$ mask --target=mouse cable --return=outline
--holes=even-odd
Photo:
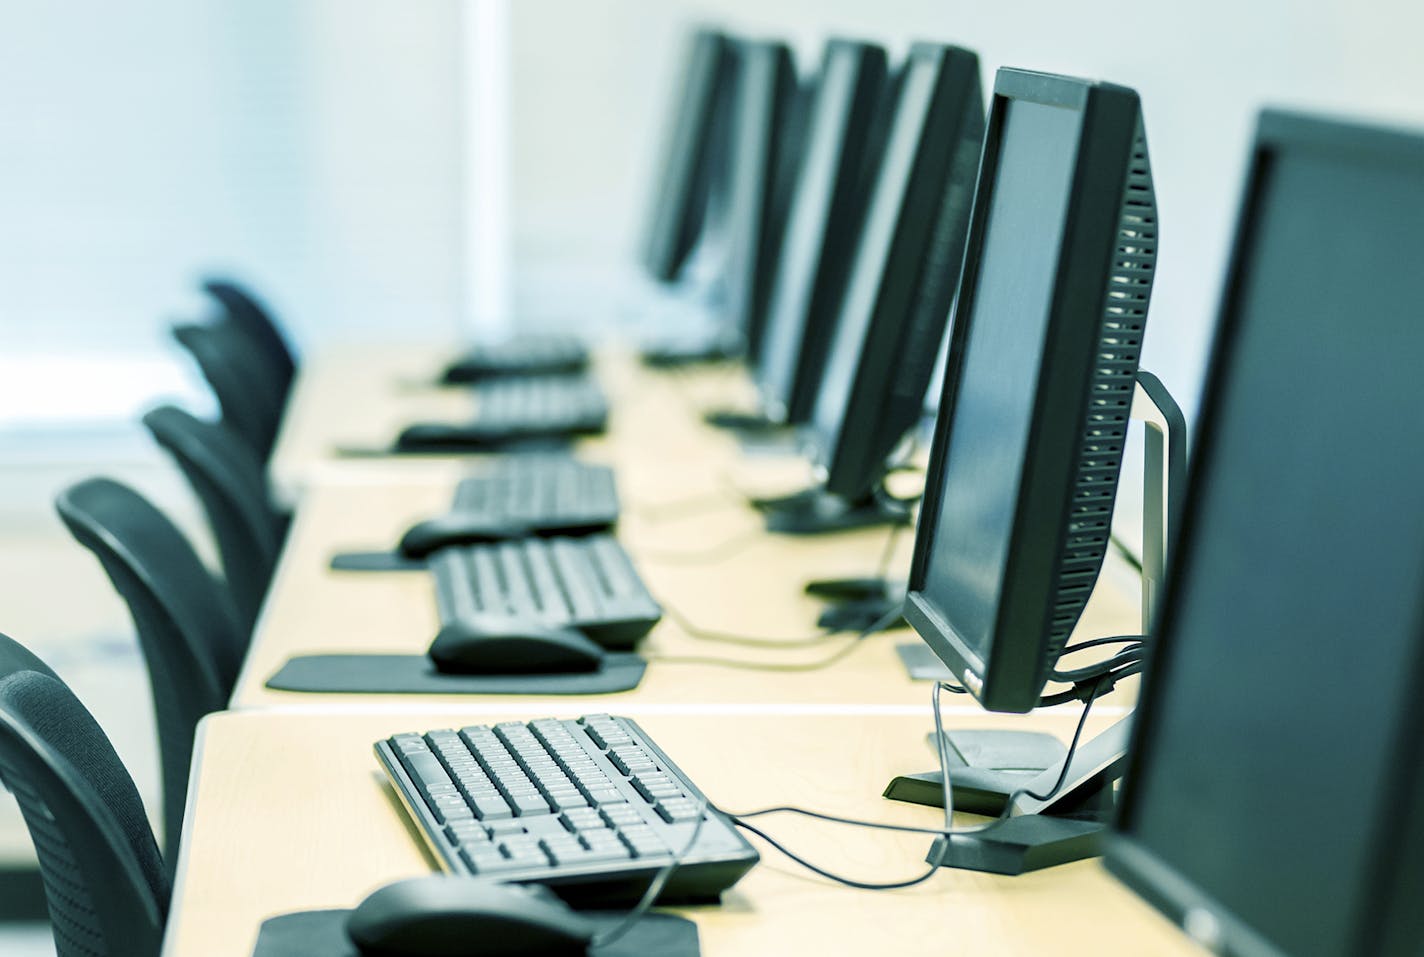
[[[740,554],[766,534],[764,529],[756,528],[737,535],[733,535],[719,542],[700,550],[676,551],[665,552],[636,549],[636,556],[639,560],[648,561],[655,564],[690,565],[706,565],[715,564]]]
[[[665,615],[690,637],[699,640],[758,648],[790,648],[820,645],[828,639],[846,633],[840,630],[826,629],[812,635],[791,637],[783,639],[750,636],[701,627],[692,622],[681,610],[664,602],[663,607]]]
[[[743,670],[782,673],[812,672],[829,667],[846,658],[864,643],[864,639],[881,631],[901,612],[896,608],[882,616],[868,628],[855,634],[832,633],[826,637],[840,636],[849,638],[849,642],[831,654],[817,661],[792,663],[782,663],[702,656],[644,654],[646,661],[674,664],[691,664],[724,667]]]
[[[696,823],[684,847],[659,869],[636,904],[620,922],[601,934],[595,935],[589,944],[594,948],[602,948],[624,937],[645,916],[674,874],[694,849],[701,834],[711,806],[705,796],[700,798]]]

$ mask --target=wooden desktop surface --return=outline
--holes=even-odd
[[[462,726],[470,715],[438,711],[401,713],[228,713],[209,717],[200,729],[188,814],[164,953],[168,957],[249,957],[262,919],[295,910],[353,906],[379,885],[435,869],[370,751],[374,740],[396,733]],[[945,870],[919,887],[889,893],[845,889],[805,871],[752,836],[763,860],[717,905],[682,910],[698,924],[705,954],[713,955],[861,954],[1070,955],[1141,957],[1198,954],[1182,935],[1104,872],[1098,862],[1081,862],[1014,878]],[[940,826],[940,811],[885,802],[878,794],[891,775],[933,768],[925,715],[647,715],[637,720],[719,807],[737,811],[787,803],[855,817],[928,827]],[[765,830],[820,865],[864,881],[893,881],[921,873],[929,838],[776,816],[759,819]],[[1032,727],[1067,737],[1076,718],[1063,714],[1008,719],[987,715],[959,718],[955,725]],[[546,712],[522,708],[480,720],[533,719]],[[547,713],[573,717],[578,709],[562,708]],[[1094,714],[1089,731],[1107,723]]]
[[[637,690],[589,700],[586,709],[689,703],[918,704],[924,685],[909,681],[894,648],[916,638],[904,629],[855,643],[850,635],[787,648],[750,647],[695,638],[682,624],[775,642],[815,637],[822,603],[802,594],[809,579],[868,576],[885,567],[902,580],[908,573],[914,531],[899,532],[888,566],[883,564],[890,533],[885,527],[808,538],[767,534],[760,514],[746,504],[747,494],[774,495],[804,488],[813,478],[804,458],[787,442],[761,442],[751,453],[733,437],[700,421],[706,408],[751,406],[746,376],[733,366],[690,372],[649,372],[625,352],[600,352],[595,369],[611,400],[610,428],[605,436],[578,443],[578,458],[613,466],[623,510],[617,534],[667,615],[640,647],[653,661]],[[268,690],[264,683],[292,655],[349,652],[422,654],[439,630],[431,579],[423,572],[375,573],[332,572],[327,564],[335,551],[390,548],[409,525],[448,510],[457,478],[494,457],[333,458],[329,452],[339,441],[374,443],[401,422],[469,399],[459,393],[400,385],[429,377],[449,350],[424,349],[352,350],[317,357],[304,367],[273,467],[300,481],[300,506],[231,706],[235,708],[332,706],[504,708],[506,696],[424,696],[308,694]],[[1105,576],[1079,628],[1085,636],[1136,632],[1138,601],[1124,575]],[[834,667],[803,671],[756,671],[724,663],[806,666],[844,652]],[[894,475],[896,494],[911,495],[924,484],[921,473]],[[567,706],[568,699],[549,698],[547,706]]]
[[[327,349],[303,359],[268,470],[277,495],[295,503],[315,475],[329,469],[365,471],[374,475],[424,474],[438,456],[355,457],[338,454],[339,447],[370,449],[388,447],[403,426],[418,420],[463,422],[474,416],[475,404],[467,387],[440,388],[432,384],[441,366],[459,351],[457,346],[436,344],[388,344]],[[736,455],[737,445],[729,436],[688,428],[703,408],[731,405],[750,408],[752,393],[739,366],[729,365],[662,373],[644,369],[629,352],[615,349],[599,352],[592,367],[614,408],[608,437],[580,441],[585,449],[613,443],[633,443],[668,461],[677,461],[690,443],[704,453],[707,437],[715,438],[726,456]]]
[[[760,515],[738,501],[704,498],[695,511],[670,520],[651,509],[679,494],[690,500],[712,487],[704,474],[671,467],[645,471],[618,467],[625,513],[617,533],[649,588],[668,613],[639,647],[651,659],[641,686],[631,691],[581,700],[586,710],[675,703],[919,704],[925,684],[910,682],[894,647],[917,638],[904,628],[858,641],[850,634],[791,648],[748,647],[696,638],[681,623],[774,642],[815,637],[821,602],[803,595],[802,584],[813,578],[869,575],[881,565],[891,533],[884,528],[810,538],[766,534]],[[439,630],[432,579],[427,572],[335,572],[327,566],[334,551],[391,546],[409,524],[448,508],[454,480],[448,472],[420,481],[327,481],[307,489],[230,706],[236,708],[362,706],[507,708],[506,696],[348,695],[294,693],[267,689],[265,683],[292,655],[349,652],[422,654]],[[1083,636],[1136,631],[1136,598],[1105,577],[1079,627]],[[776,665],[810,664],[843,654],[832,667],[803,671],[749,671],[707,661]],[[907,528],[898,534],[889,568],[902,579],[907,573],[914,534]],[[543,707],[560,706],[553,697]]]

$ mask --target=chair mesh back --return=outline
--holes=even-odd
[[[36,849],[59,957],[150,957],[157,954],[171,889],[138,792],[105,734],[69,689],[49,672],[26,669],[0,673],[0,780],[14,793]],[[0,670],[4,667],[4,650],[18,646],[0,634]]]
[[[249,337],[260,350],[269,369],[273,382],[279,386],[281,395],[284,400],[290,389],[297,365],[296,358],[282,331],[268,309],[244,288],[228,280],[213,278],[204,282],[204,289],[219,302],[228,318]]]
[[[164,406],[147,413],[142,420],[157,442],[173,456],[200,500],[217,541],[224,572],[245,627],[250,630],[257,617],[280,552],[285,523],[271,505],[270,491],[261,466],[251,449],[225,425],[202,421],[175,406]]]
[[[272,380],[250,339],[228,321],[205,325],[179,325],[172,330],[173,336],[191,355],[216,396],[224,419],[251,447],[261,462],[265,463],[270,455],[280,425],[284,400],[279,384]]]
[[[172,855],[180,832],[195,726],[204,715],[224,708],[245,652],[246,641],[227,591],[210,575],[180,531],[141,495],[109,479],[92,479],[63,492],[57,503],[61,517],[81,544],[93,551],[130,610],[149,674],[158,729],[165,801],[165,845]]]

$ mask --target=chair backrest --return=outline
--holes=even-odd
[[[130,611],[149,674],[158,729],[164,800],[165,846],[172,854],[180,834],[195,727],[203,715],[223,709],[234,685],[249,636],[241,628],[228,591],[210,574],[180,530],[141,495],[111,479],[87,479],[59,494],[56,509],[78,542],[93,552]]]
[[[203,283],[204,290],[218,302],[226,314],[259,348],[275,382],[279,385],[283,404],[290,390],[297,367],[297,359],[281,328],[265,305],[249,290],[231,280],[212,276]]]
[[[205,324],[180,324],[173,327],[172,336],[192,357],[216,396],[223,418],[253,449],[259,461],[265,464],[270,455],[281,423],[284,399],[278,385],[270,375],[254,343],[227,319]]]
[[[223,569],[243,624],[251,632],[272,577],[286,531],[287,519],[272,506],[269,487],[263,470],[252,449],[225,424],[205,422],[170,404],[147,412],[142,420],[159,445],[170,453],[196,493],[216,539]]]
[[[170,883],[137,790],[106,735],[67,686],[46,666],[12,639],[0,634],[0,781],[14,794],[36,850],[46,894],[58,957],[157,957],[170,898]]]

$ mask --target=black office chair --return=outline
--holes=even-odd
[[[149,675],[158,729],[164,796],[165,848],[176,849],[181,827],[195,727],[203,715],[224,709],[234,684],[249,640],[226,588],[210,574],[180,530],[141,495],[113,480],[98,478],[82,482],[61,493],[56,503],[59,514],[78,542],[93,552],[130,610]]]
[[[212,323],[174,325],[172,336],[192,357],[216,396],[223,420],[241,435],[264,465],[270,456],[280,427],[285,399],[276,380],[266,368],[256,344],[232,322],[224,318]]]
[[[15,796],[38,856],[58,957],[157,957],[170,900],[170,881],[135,785],[101,728],[72,692],[47,666],[17,642],[0,633],[0,780]]]
[[[227,582],[245,627],[250,632],[259,612],[279,556],[290,518],[273,506],[266,476],[252,449],[225,424],[205,422],[170,404],[145,413],[142,420],[159,445],[171,454],[198,496],[215,537]]]
[[[264,304],[248,290],[233,281],[219,277],[211,277],[204,281],[202,288],[218,302],[228,318],[256,344],[262,354],[272,382],[277,385],[284,406],[298,367],[296,356],[278,324]]]

